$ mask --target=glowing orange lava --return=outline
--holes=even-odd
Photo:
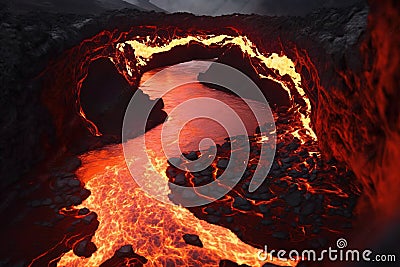
[[[137,67],[146,65],[146,64],[152,57],[155,54],[168,51],[177,46],[186,46],[193,42],[201,44],[205,46],[217,45],[222,47],[232,45],[240,48],[244,56],[250,57],[251,59],[256,60],[258,64],[262,65],[269,69],[274,71],[278,76],[282,77],[285,75],[289,75],[294,83],[295,88],[302,99],[306,102],[307,108],[306,114],[300,113],[304,129],[307,129],[309,135],[316,141],[316,136],[310,125],[311,104],[307,96],[301,86],[301,75],[295,71],[295,67],[293,61],[286,56],[273,53],[266,55],[260,53],[256,46],[245,36],[213,35],[198,35],[173,39],[161,46],[153,46],[154,41],[150,42],[150,38],[146,38],[147,42],[143,42],[136,40],[132,40],[117,44],[117,49],[123,53],[126,45],[130,46],[134,49],[134,53],[136,58],[136,63]],[[271,75],[266,75],[262,73],[257,73],[262,80],[263,78],[271,79],[281,84],[288,94],[291,99],[292,95],[290,90],[286,84],[278,79],[273,78]],[[132,69],[129,63],[126,67],[128,74],[132,75]]]
[[[251,266],[260,266],[265,263],[257,259],[257,249],[240,241],[238,237],[228,229],[208,223],[197,218],[189,211],[182,207],[159,202],[148,196],[138,187],[128,171],[124,160],[121,145],[107,147],[102,150],[90,152],[82,156],[83,165],[78,172],[80,179],[86,183],[85,187],[91,191],[91,195],[77,208],[86,207],[97,213],[100,224],[92,240],[97,247],[97,251],[89,258],[82,258],[75,256],[71,250],[61,258],[57,266],[97,266],[112,256],[119,247],[128,244],[132,245],[136,253],[148,259],[147,266],[193,266],[217,266],[221,259],[228,259],[241,264],[247,264]],[[205,46],[214,45],[221,47],[228,46],[238,46],[246,57],[250,58],[253,64],[263,69],[272,70],[278,78],[288,74],[293,81],[297,92],[306,102],[306,110],[304,114],[299,111],[301,107],[294,104],[293,108],[297,109],[302,127],[306,131],[297,131],[292,134],[296,136],[303,142],[310,139],[316,140],[315,134],[311,128],[310,121],[311,105],[301,86],[301,77],[295,70],[294,61],[283,55],[274,54],[263,55],[246,36],[212,35],[193,35],[185,37],[176,37],[171,40],[154,40],[149,37],[117,43],[115,54],[109,58],[115,63],[118,57],[126,57],[125,72],[130,76],[148,63],[154,54],[168,51],[177,46],[186,46],[194,42]],[[154,151],[149,151],[156,168],[161,173],[165,173],[167,165],[166,159]],[[204,244],[204,248],[198,248],[186,244],[182,238],[185,233],[198,235]],[[263,72],[255,68],[261,79],[267,78],[279,82],[293,100],[292,92],[288,84]],[[295,266],[298,262],[290,261],[284,262],[274,259],[274,264],[289,266]],[[165,177],[165,185],[159,185],[165,189],[159,191],[167,197],[169,191],[166,185],[169,178]],[[127,46],[134,50],[134,59],[125,54]],[[83,111],[80,107],[80,115],[86,119]],[[147,177],[151,179],[151,172]],[[96,134],[100,134],[96,128]]]
[[[218,266],[219,260],[228,259],[241,264],[247,264],[251,266],[261,266],[263,263],[257,259],[257,249],[240,241],[236,235],[226,228],[210,224],[195,217],[190,211],[183,207],[162,203],[145,194],[136,184],[132,178],[125,164],[121,145],[107,147],[103,150],[88,153],[82,157],[83,167],[78,171],[78,175],[82,180],[87,182],[86,186],[93,194],[79,207],[86,207],[97,213],[100,224],[92,240],[96,245],[98,249],[91,257],[86,259],[75,256],[72,251],[64,255],[57,266],[97,266],[112,256],[117,249],[126,244],[131,244],[137,253],[145,257],[149,260],[146,266],[168,266],[167,264],[174,266]],[[204,244],[203,248],[194,247],[185,243],[182,237],[186,233],[197,234]],[[285,266],[294,266],[297,262],[282,262],[275,258],[274,263]],[[158,171],[164,172],[166,167],[159,160]]]
[[[280,84],[293,101],[293,94],[291,91],[290,84],[279,78],[286,75],[290,77],[294,85],[295,92],[306,102],[306,112],[299,112],[301,121],[306,132],[313,140],[317,139],[310,123],[311,105],[310,101],[301,85],[301,78],[300,74],[296,72],[294,62],[289,58],[282,54],[272,53],[265,55],[259,51],[247,36],[235,36],[220,34],[222,35],[211,35],[199,34],[197,35],[191,35],[184,37],[175,37],[170,40],[162,39],[161,37],[151,38],[149,36],[143,37],[137,36],[138,38],[134,40],[130,40],[116,44],[116,50],[114,55],[108,57],[114,64],[120,59],[124,64],[124,70],[122,71],[129,82],[135,72],[140,72],[140,68],[147,65],[154,55],[169,51],[175,47],[186,46],[193,44],[197,44],[205,46],[212,46],[225,47],[236,46],[240,48],[244,57],[248,57],[251,61],[254,70],[258,75],[260,79],[270,79]],[[97,135],[101,135],[94,123],[87,119],[83,110],[79,107],[80,114],[94,129],[93,133]],[[305,138],[300,134],[296,133],[296,136],[303,142]],[[266,73],[267,69],[274,72],[275,77]],[[133,55],[127,51],[126,46],[133,50]],[[300,106],[296,107],[300,110]]]

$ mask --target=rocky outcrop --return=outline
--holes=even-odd
[[[354,33],[360,26],[360,17],[354,14],[344,28],[343,34],[335,37],[330,45],[326,46],[327,58],[310,57],[316,68],[319,78],[314,91],[318,93],[314,98],[315,107],[313,113],[315,126],[322,150],[347,163],[362,182],[364,187],[364,193],[369,196],[370,202],[360,209],[370,213],[371,208],[384,214],[381,218],[399,216],[397,205],[400,197],[395,188],[399,187],[399,172],[396,166],[400,157],[400,112],[398,104],[400,100],[399,90],[400,86],[399,77],[400,62],[399,57],[399,49],[400,40],[398,36],[390,33],[398,31],[400,26],[399,15],[399,5],[392,0],[384,3],[372,1],[368,22],[367,31],[358,39]],[[336,44],[347,43],[342,49]],[[318,40],[325,40],[321,35]]]
[[[107,58],[101,58],[92,62],[89,67],[87,76],[82,83],[80,98],[80,103],[86,117],[95,124],[99,131],[104,135],[112,136],[119,142],[121,141],[123,121],[126,109],[130,101],[134,94],[141,99],[141,102],[150,105],[155,101],[156,102],[154,110],[150,114],[147,124],[146,131],[161,123],[166,119],[167,115],[163,110],[164,104],[161,99],[154,100],[150,100],[149,96],[136,88],[132,88],[128,82],[117,70],[112,62]],[[138,123],[132,127],[136,129],[130,136],[132,138],[136,136],[139,131],[140,126]]]

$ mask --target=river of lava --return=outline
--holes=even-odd
[[[91,192],[90,197],[81,205],[97,213],[100,224],[92,240],[97,245],[97,251],[89,258],[81,258],[74,255],[72,251],[63,256],[58,266],[97,266],[112,256],[117,249],[126,244],[130,244],[136,249],[136,253],[149,259],[148,266],[217,266],[220,259],[228,259],[241,263],[245,263],[254,266],[261,265],[256,256],[257,249],[242,242],[228,229],[214,225],[198,219],[188,210],[182,207],[160,202],[145,194],[136,184],[125,164],[121,145],[113,145],[98,151],[90,152],[82,157],[83,167],[78,171],[78,175],[82,180],[87,181],[86,186]],[[187,233],[198,234],[204,245],[204,248],[187,245],[181,237]],[[290,265],[290,262],[281,262],[281,264]]]
[[[169,203],[163,203],[147,195],[136,183],[132,177],[125,162],[122,144],[106,146],[102,149],[89,152],[81,156],[82,166],[77,172],[78,177],[85,183],[85,187],[91,191],[91,195],[77,208],[87,207],[98,214],[99,226],[92,239],[98,250],[89,258],[76,257],[71,250],[61,258],[57,266],[98,266],[107,259],[112,257],[115,251],[124,245],[131,244],[136,253],[149,259],[146,266],[218,266],[220,260],[225,259],[252,266],[260,266],[265,263],[258,260],[257,255],[258,249],[243,242],[229,229],[208,223],[195,217],[188,209]],[[146,140],[147,151],[155,168],[148,167],[145,174],[150,182],[155,175],[154,170],[165,175],[165,184],[157,184],[160,193],[166,197],[170,192],[165,174],[167,166],[167,160],[163,154],[159,137],[162,129],[162,124],[146,133]],[[203,95],[231,101],[238,101],[235,97],[219,91],[208,89],[200,84],[179,88],[163,97],[166,112],[172,108],[171,102],[183,101],[197,95]],[[222,142],[227,133],[218,128],[218,124],[195,120],[181,131],[181,138],[191,141],[186,143],[186,149],[193,148],[204,135],[214,131],[213,140],[217,143]],[[183,234],[197,234],[205,247],[202,248],[186,244],[183,239]],[[231,106],[244,116],[249,113],[238,102],[231,102]],[[273,258],[274,264],[289,266],[297,265],[293,261],[283,262]],[[248,118],[246,128],[254,130],[256,126]],[[131,162],[132,166],[143,164],[143,160],[138,158],[135,162]],[[128,141],[133,149],[140,146],[135,146],[136,138]],[[188,65],[183,64],[181,69],[187,69]],[[206,123],[209,128],[204,127]],[[147,144],[150,139],[150,145]]]

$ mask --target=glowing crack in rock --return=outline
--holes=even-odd
[[[289,75],[294,83],[295,88],[300,96],[306,103],[307,110],[305,114],[300,113],[302,123],[304,127],[313,140],[317,139],[315,134],[310,125],[311,103],[305,92],[301,86],[301,78],[300,74],[296,72],[294,63],[291,59],[284,55],[279,55],[276,53],[272,53],[268,56],[263,55],[251,41],[245,36],[213,35],[199,35],[195,36],[190,36],[173,39],[161,46],[155,46],[150,42],[150,38],[148,37],[146,42],[138,40],[132,40],[117,44],[116,48],[123,53],[126,45],[129,45],[134,51],[137,67],[145,66],[154,54],[170,51],[173,47],[189,45],[192,41],[206,46],[215,45],[222,47],[230,45],[234,45],[239,47],[244,55],[257,60],[259,63],[272,70],[281,77]],[[262,73],[257,73],[261,79],[267,78],[279,83],[288,94],[291,99],[293,97],[290,90],[286,84],[280,80]],[[128,73],[132,77],[132,68],[127,64],[126,68]],[[296,135],[301,140],[302,140],[301,135]]]

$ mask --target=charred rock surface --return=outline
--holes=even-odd
[[[240,265],[238,264],[229,260],[221,260],[219,264],[219,267],[247,267],[249,266],[244,264]]]
[[[87,257],[97,249],[91,240],[99,223],[95,213],[86,208],[74,209],[72,207],[80,204],[90,195],[90,191],[84,188],[84,184],[77,178],[74,172],[81,162],[77,157],[64,157],[62,161],[52,161],[52,167],[43,172],[39,172],[10,189],[7,193],[1,195],[1,201],[0,212],[3,219],[0,224],[2,237],[0,257],[0,266],[44,266],[62,254],[72,249],[76,255]]]
[[[249,162],[240,179],[239,183],[226,195],[212,203],[199,207],[189,208],[196,216],[210,223],[221,225],[230,229],[245,242],[261,248],[267,242],[270,249],[290,249],[309,248],[318,249],[334,242],[338,235],[347,236],[351,233],[354,211],[360,191],[360,187],[353,173],[342,164],[333,159],[329,159],[318,153],[318,147],[315,141],[310,140],[302,144],[300,140],[291,134],[296,130],[290,122],[295,120],[296,114],[293,110],[281,108],[273,111],[279,119],[276,121],[277,145],[274,161],[267,177],[257,190],[249,193],[249,184],[257,166],[261,151],[261,144],[269,141],[262,141],[265,133],[260,133],[249,137],[250,143],[250,149]],[[172,165],[167,168],[167,175],[172,183],[188,187],[205,185],[217,180],[225,171],[230,160],[232,143],[238,144],[243,137],[239,136],[227,138],[225,143],[217,146],[216,158],[210,166],[200,172],[187,172],[176,167],[185,168],[185,164],[203,156],[208,157],[208,151],[203,155],[198,151],[193,151],[186,154],[179,161],[175,159],[168,162],[179,163],[177,167]],[[179,193],[179,189],[171,187],[170,199],[180,205],[180,199],[189,197]],[[246,147],[235,151],[237,153],[246,153]]]
[[[118,249],[112,257],[100,265],[100,267],[104,267],[123,266],[142,267],[148,260],[144,257],[134,253],[133,249],[131,245],[125,245]]]
[[[122,75],[120,75],[112,62],[106,58],[102,58],[92,62],[89,68],[87,76],[82,84],[80,98],[81,106],[85,113],[87,118],[95,124],[100,132],[104,135],[113,136],[116,140],[121,141],[123,121],[125,111],[130,101],[135,93],[140,98],[142,103],[147,103],[151,105],[153,101],[156,101],[154,110],[150,115],[147,124],[146,131],[161,123],[166,119],[167,115],[162,109],[164,105],[162,100],[150,100],[150,98],[140,90],[132,88]],[[135,131],[130,134],[131,139],[136,136]],[[138,133],[139,125],[133,125]]]
[[[203,244],[200,239],[199,236],[192,234],[185,234],[184,233],[183,238],[185,242],[186,243],[190,245],[201,247],[203,247]]]

